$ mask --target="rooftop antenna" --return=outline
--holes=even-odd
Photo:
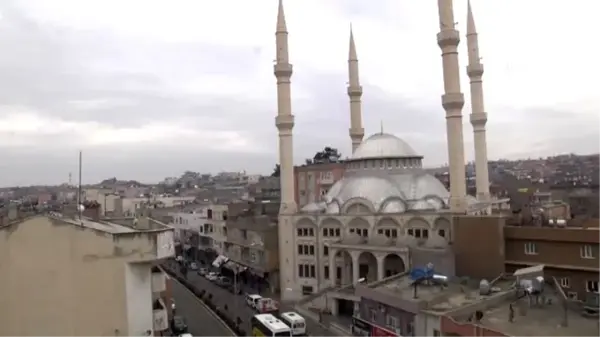
[[[384,132],[383,126],[383,122],[381,119],[380,124],[380,134],[383,134]]]

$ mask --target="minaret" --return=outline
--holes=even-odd
[[[279,0],[276,31],[276,62],[274,66],[274,74],[277,80],[277,116],[275,122],[279,135],[280,188],[281,196],[278,228],[280,284],[280,288],[287,290],[281,292],[281,299],[285,301],[302,298],[302,293],[296,283],[296,267],[294,241],[295,232],[293,219],[293,215],[298,210],[295,202],[293,166],[293,135],[294,117],[291,110],[291,102],[290,81],[293,71],[292,66],[289,62],[288,47],[288,36],[282,0]]]
[[[291,108],[291,84],[290,80],[293,72],[292,66],[289,62],[288,47],[288,36],[282,0],[279,0],[276,33],[276,63],[274,66],[274,74],[277,80],[277,96],[278,112],[275,123],[279,133],[280,186],[281,190],[281,213],[288,214],[292,214],[296,212],[297,208],[295,201],[294,189],[293,160],[293,136],[294,118]]]
[[[467,36],[468,58],[469,62],[466,68],[470,81],[471,107],[470,121],[472,125],[474,134],[475,157],[476,169],[476,181],[477,199],[485,201],[489,201],[489,180],[487,151],[486,130],[487,114],[484,108],[484,102],[482,80],[484,69],[479,56],[478,38],[477,34],[470,1],[468,2],[467,25]]]
[[[347,93],[350,99],[350,117],[351,123],[349,132],[352,143],[352,152],[354,152],[361,143],[364,136],[364,129],[362,126],[362,110],[361,106],[362,86],[360,85],[359,76],[358,62],[355,44],[351,26],[350,33],[348,65],[349,83],[348,81]]]
[[[448,157],[450,173],[450,192],[449,205],[452,212],[463,213],[467,210],[466,197],[466,184],[462,116],[462,110],[464,103],[464,96],[461,91],[459,73],[459,65],[457,48],[460,41],[459,33],[455,28],[452,0],[438,0],[438,4],[440,31],[437,35],[438,44],[442,52],[443,73],[444,87],[445,92],[442,96],[442,105],[446,113],[447,138],[448,146]]]

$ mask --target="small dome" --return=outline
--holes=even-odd
[[[388,158],[411,157],[420,157],[410,145],[403,140],[391,134],[379,133],[371,136],[364,140],[354,152],[351,158],[352,160],[356,160],[372,158]]]

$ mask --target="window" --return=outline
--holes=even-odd
[[[387,316],[386,314],[386,326],[391,327],[389,328],[395,329],[399,328],[399,321],[397,317],[393,316],[388,314]]]
[[[599,291],[599,285],[597,280],[589,280],[587,281],[586,282],[586,291],[589,292],[593,292],[598,293]]]
[[[324,279],[329,279],[329,275],[330,269],[329,271],[329,266],[324,266]]]
[[[428,229],[422,228],[412,228],[408,229],[408,235],[413,236],[416,238],[421,238],[425,239],[428,238]]]
[[[587,259],[593,259],[594,257],[593,250],[591,245],[583,245],[582,247],[581,245],[580,251],[581,257]]]
[[[537,247],[535,243],[531,242],[527,242],[524,246],[524,251],[526,255],[537,255],[538,253]]]
[[[560,283],[561,287],[566,288],[570,288],[570,279],[568,277],[564,277],[560,279]]]
[[[353,229],[352,227],[350,230],[349,228],[349,233],[354,233],[355,231],[354,227]]]
[[[336,228],[335,231],[335,236],[338,237],[341,235],[341,232],[339,228]]]
[[[444,229],[439,229],[438,231],[438,235],[441,237],[446,237],[446,234]],[[435,331],[437,331],[436,329]],[[439,334],[439,331],[438,332]]]
[[[315,249],[314,245],[311,245],[301,244],[297,246],[298,255],[309,255],[314,256],[315,254]]]
[[[225,211],[222,213],[223,219],[223,220],[227,220],[228,219],[228,215],[227,211]]]
[[[433,329],[433,336],[436,337],[441,336],[441,334],[439,330],[435,329]]]
[[[244,240],[247,240],[248,239],[247,230],[241,230],[241,233]]]
[[[309,295],[313,293],[314,291],[312,286],[302,286],[302,294],[305,295]]]
[[[299,265],[298,266],[298,276],[301,278],[314,278],[316,275],[316,270],[315,265],[305,264],[301,264]]]
[[[297,236],[302,236],[302,230],[303,229],[299,228],[297,230]]]
[[[373,322],[376,322],[377,320],[377,310],[372,308],[370,308],[369,311],[370,320]]]
[[[324,246],[323,249],[323,254],[324,256],[328,256],[329,254],[329,248],[328,246]]]
[[[308,230],[308,234],[309,236],[313,236],[315,235],[314,230],[313,228],[309,228]]]
[[[327,237],[329,232],[327,228],[323,228],[323,236],[326,237]]]
[[[212,219],[213,217],[213,213],[212,209],[208,209],[207,212],[207,217],[208,219]]]

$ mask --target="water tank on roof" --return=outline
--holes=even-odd
[[[491,292],[491,288],[490,283],[485,279],[483,279],[480,281],[479,288],[480,295],[489,295]]]

